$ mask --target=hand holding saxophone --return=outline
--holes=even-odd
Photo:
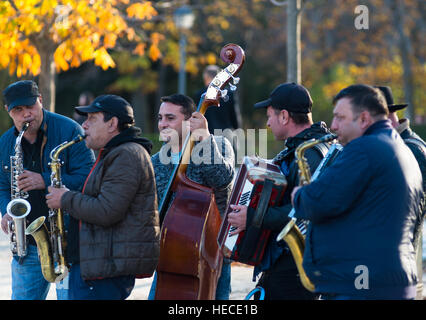
[[[9,234],[9,230],[8,225],[9,221],[13,221],[13,218],[6,213],[2,218],[1,223],[1,228],[5,234]]]
[[[58,188],[50,186],[48,188],[49,193],[46,196],[46,200],[47,206],[51,209],[60,209],[61,207],[61,200],[62,196],[65,192],[69,191],[69,189],[65,187]]]
[[[44,190],[46,186],[43,177],[38,173],[27,170],[24,170],[19,176],[17,180],[17,182],[18,188],[22,191],[27,192],[33,190]]]

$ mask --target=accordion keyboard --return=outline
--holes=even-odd
[[[245,180],[245,184],[238,201],[238,205],[247,206],[249,205],[251,192],[254,186],[249,180]],[[232,236],[229,234],[236,230],[236,228],[232,226],[231,226],[229,230],[228,236],[225,242],[225,246],[231,251],[232,251],[234,247],[238,237],[238,234],[232,235]]]

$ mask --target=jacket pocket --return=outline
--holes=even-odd
[[[110,276],[114,276],[117,269],[115,263],[113,253],[113,236],[114,230],[113,228],[109,228],[108,233],[108,241],[107,246],[108,244],[107,250],[107,254],[108,256],[106,257],[109,268],[109,272]]]

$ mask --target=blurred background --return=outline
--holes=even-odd
[[[409,118],[413,129],[424,139],[426,138],[426,108],[424,104],[426,95],[425,30],[426,2],[421,0],[374,0],[361,2],[356,0],[314,0],[310,1],[292,0],[195,0],[191,1],[73,0],[5,0],[0,2],[0,41],[2,45],[2,54],[0,58],[0,89],[19,79],[35,79],[39,84],[45,108],[73,118],[73,107],[86,102],[78,101],[82,94],[95,97],[100,94],[111,93],[123,96],[134,106],[137,124],[158,148],[157,114],[161,96],[178,92],[187,94],[196,100],[197,92],[204,87],[202,75],[205,66],[214,64],[226,68],[219,56],[221,48],[228,43],[236,43],[245,50],[246,61],[239,75],[240,81],[233,97],[241,128],[266,128],[265,112],[254,111],[253,104],[268,97],[270,91],[280,83],[290,81],[299,82],[310,90],[314,102],[313,111],[314,121],[324,120],[329,126],[332,118],[332,98],[342,88],[355,83],[391,86],[396,103],[408,102],[410,107],[398,112],[399,118]],[[5,110],[0,108],[0,135],[12,125]],[[272,157],[283,148],[268,134],[268,156]]]

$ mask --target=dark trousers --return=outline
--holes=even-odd
[[[265,291],[265,300],[313,300],[317,298],[315,294],[305,289],[301,283],[299,275],[296,266],[292,257],[289,253],[284,253],[275,263],[270,269],[262,273],[262,275],[257,285],[263,287]]]
[[[70,271],[69,288],[69,300],[124,300],[129,296],[134,287],[135,281],[135,276],[122,276],[110,278],[91,280],[83,280],[80,271],[80,264],[73,264]]]

